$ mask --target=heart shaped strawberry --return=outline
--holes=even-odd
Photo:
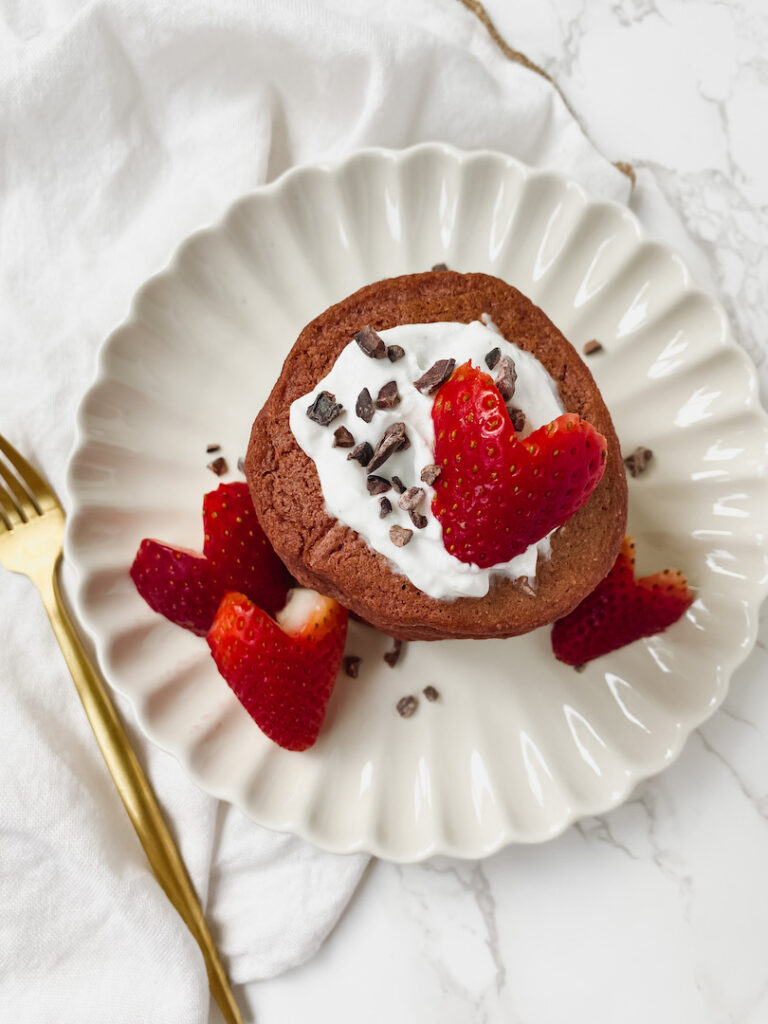
[[[641,638],[662,632],[681,617],[693,601],[684,577],[678,570],[672,569],[636,580],[634,576],[635,546],[632,538],[627,536],[614,566],[598,587],[568,615],[554,624],[552,632],[552,645],[556,658],[570,665],[580,665]]]
[[[228,591],[244,592],[272,614],[283,606],[290,583],[289,574],[270,545],[257,520],[246,483],[236,482],[219,485],[218,489],[205,495],[203,509],[205,537],[203,554],[150,539],[143,540],[131,567],[130,574],[139,592],[152,609],[175,623],[201,636],[207,635],[221,600]]]
[[[269,542],[257,519],[247,484],[239,482],[221,484],[216,490],[205,494],[203,507],[204,542],[203,553],[211,564],[213,571],[225,590],[243,592],[271,615],[283,607],[290,584],[290,576]]]
[[[443,527],[443,543],[448,551],[462,561],[484,568],[508,561],[564,523],[586,502],[604,474],[607,447],[605,437],[577,415],[567,413],[519,440],[501,394],[489,376],[467,363],[459,367],[437,393],[432,412],[435,435],[435,463],[442,469],[431,509]]]
[[[212,570],[211,563],[202,555],[189,549],[179,548],[151,539],[143,539],[131,567],[130,574],[140,594],[151,608],[176,624],[204,637],[215,615],[224,592]]]
[[[229,593],[222,601],[208,636],[208,644],[219,671],[253,719],[270,739],[288,750],[305,750],[314,743],[321,727],[343,653],[347,626],[347,611],[338,603],[311,590],[294,589],[276,621],[241,594]]]

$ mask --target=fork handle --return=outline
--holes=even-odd
[[[244,1024],[183,860],[166,824],[156,798],[131,746],[103,682],[94,669],[70,618],[62,599],[57,573],[58,562],[50,578],[37,581],[47,614],[103,756],[123,803],[158,881],[199,945],[205,962],[211,992],[228,1024]]]

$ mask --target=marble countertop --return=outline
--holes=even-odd
[[[587,819],[545,846],[510,848],[481,863],[438,860],[405,868],[374,860],[337,929],[316,958],[300,968],[257,987],[252,1014],[262,1024],[320,1019],[342,1024],[507,1022],[521,1024],[764,1024],[768,1019],[768,843],[768,614],[764,611],[758,647],[734,677],[726,705],[688,741],[681,758],[664,775],[642,785],[627,804],[603,817]],[[574,0],[490,0],[485,5],[505,39],[552,74],[587,132],[611,159],[631,162],[638,177],[632,204],[652,234],[660,235],[683,252],[698,282],[722,298],[740,339],[760,367],[766,399],[768,336],[768,150],[763,129],[768,98],[768,22],[764,0],[622,0],[608,4]],[[676,225],[661,215],[667,202],[681,215]]]

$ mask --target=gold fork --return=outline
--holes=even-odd
[[[212,994],[228,1024],[242,1024],[242,1019],[188,874],[149,783],[131,747],[103,683],[92,666],[71,621],[61,597],[57,572],[62,552],[65,514],[53,490],[15,449],[0,434],[0,451],[7,461],[7,466],[0,456],[0,562],[6,569],[28,576],[38,588],[49,619],[109,771],[159,883],[196,940],[204,958]]]

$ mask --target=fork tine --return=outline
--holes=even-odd
[[[25,491],[14,474],[9,470],[0,458],[0,477],[5,483],[15,503],[21,514],[23,519],[28,520],[37,515],[40,511],[36,504]]]
[[[35,505],[42,511],[59,507],[59,502],[50,486],[46,483],[21,454],[0,434],[0,451],[18,473],[24,486],[33,498]]]
[[[5,522],[8,529],[12,529],[24,522],[9,493],[0,485],[0,516]]]

